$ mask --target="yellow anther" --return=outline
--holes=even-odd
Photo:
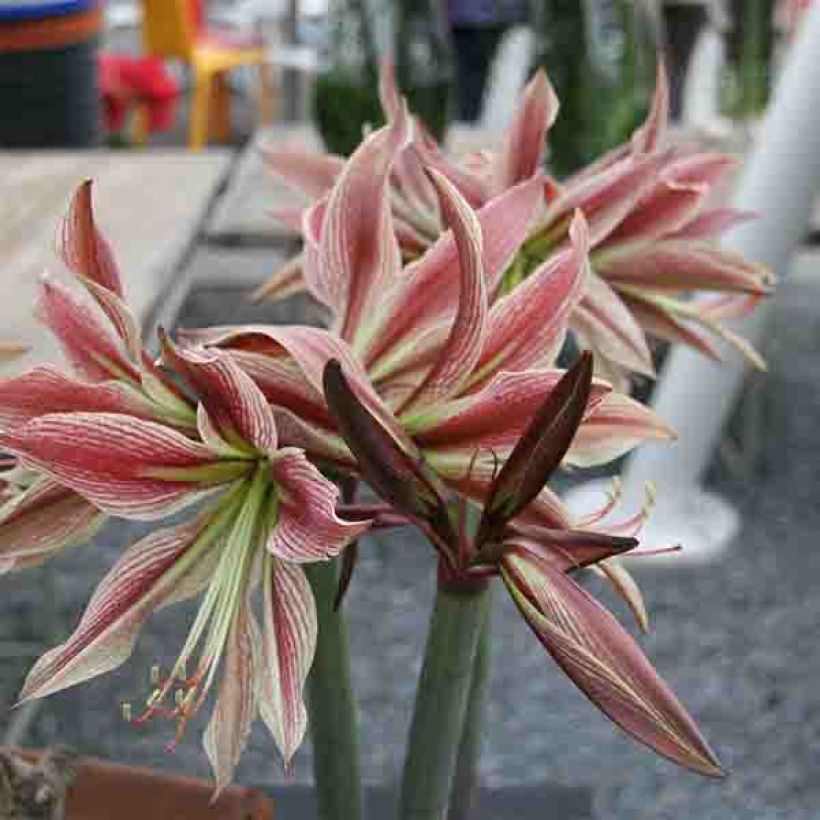
[[[160,689],[154,689],[146,700],[146,704],[147,708],[151,708],[156,704],[159,699],[161,695]]]
[[[131,722],[132,718],[132,706],[130,702],[123,702],[121,705],[121,709],[122,717],[125,722]]]
[[[160,669],[158,665],[152,665],[150,672],[150,681],[153,686],[155,686],[159,683],[160,679]]]

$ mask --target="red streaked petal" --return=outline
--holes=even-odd
[[[267,571],[263,580],[263,664],[258,676],[260,712],[287,764],[303,740],[307,723],[307,715],[303,700],[304,685],[314,657],[317,637],[317,620],[315,603],[310,586],[301,568],[269,557],[264,563]]]
[[[546,134],[559,113],[559,101],[543,69],[539,69],[524,90],[521,101],[505,137],[504,146],[495,159],[493,177],[493,189],[499,192],[530,178],[540,170],[544,151]]]
[[[606,394],[588,413],[578,431],[567,454],[566,464],[582,467],[604,464],[624,454],[640,443],[648,441],[668,441],[675,438],[674,431],[650,409],[624,394],[612,391]]]
[[[718,236],[738,225],[758,217],[757,213],[750,211],[744,211],[729,207],[718,207],[705,210],[668,238],[672,239],[695,240],[707,240]]]
[[[268,539],[268,549],[275,557],[298,563],[325,560],[336,555],[351,541],[369,528],[370,521],[351,522],[340,519],[334,510],[339,497],[339,489],[322,475],[300,450],[288,449],[281,451],[271,465],[271,471],[277,484],[278,519]]]
[[[261,301],[265,300],[276,301],[283,300],[306,291],[307,287],[304,276],[304,260],[301,254],[294,257],[280,267],[255,291],[252,297],[254,301]]]
[[[173,600],[181,600],[196,593],[208,577],[213,564],[205,554],[197,556],[197,561],[184,563],[182,559],[202,530],[206,519],[200,518],[192,522],[155,531],[129,548],[119,559],[98,586],[73,634],[61,645],[49,651],[37,662],[28,675],[21,694],[22,699],[39,698],[80,683],[118,667],[129,657],[141,626],[150,614]]]
[[[344,158],[328,154],[311,153],[272,145],[263,147],[261,153],[267,167],[290,187],[307,198],[312,200],[323,196],[331,190],[344,165]]]
[[[458,252],[459,284],[458,307],[447,338],[439,352],[432,368],[409,401],[407,406],[435,402],[454,394],[469,376],[481,353],[487,310],[487,295],[482,258],[482,240],[481,229],[476,215],[451,183],[438,172],[431,170],[430,175],[438,196],[442,212],[453,233]]]
[[[6,562],[6,570],[40,563],[64,549],[88,541],[105,521],[105,515],[78,494],[45,476],[41,476],[30,485],[0,507],[0,562]]]
[[[184,474],[186,470],[219,464],[208,449],[172,429],[156,423],[118,414],[117,413],[55,413],[37,418],[11,432],[0,433],[0,443],[49,475],[82,495],[101,509],[114,515],[140,519],[152,519],[163,516],[175,509],[198,500],[202,490],[221,482],[173,480],[150,477],[163,470]]]
[[[36,417],[52,413],[84,411],[120,413],[148,418],[153,416],[152,407],[138,391],[120,382],[113,381],[90,383],[77,380],[48,365],[36,367],[20,376],[0,381],[0,428],[6,428],[22,424]]]
[[[646,119],[642,126],[634,133],[631,139],[632,152],[640,154],[652,152],[658,148],[664,137],[668,126],[669,112],[669,88],[666,70],[662,60],[659,60],[657,65],[656,82],[652,103]]]
[[[559,346],[569,320],[569,316],[583,294],[589,269],[588,258],[588,232],[585,220],[580,211],[575,214],[570,229],[571,246],[553,256],[531,274],[508,295],[495,303],[489,315],[485,344],[476,370],[484,381],[500,370],[520,371],[544,361],[551,350]]]
[[[601,277],[592,272],[586,279],[587,285],[584,296],[571,317],[571,327],[582,335],[585,342],[594,351],[632,371],[650,376],[654,374],[652,358],[643,331],[613,288]]]
[[[333,302],[339,307],[337,317],[341,336],[347,340],[354,339],[376,288],[396,275],[400,265],[400,256],[392,223],[389,198],[388,182],[394,156],[406,140],[408,124],[405,113],[386,127],[366,138],[345,165],[328,199],[319,241],[316,276],[324,283],[321,289],[337,295]]]
[[[369,366],[407,340],[414,338],[424,329],[454,315],[458,304],[459,282],[458,251],[452,232],[448,230],[420,260],[406,267],[379,307],[379,315],[370,323],[368,340],[364,356]],[[533,178],[512,188],[489,202],[477,212],[483,241],[483,261],[488,295],[495,292],[508,265],[526,237],[527,230],[543,192],[543,179]]]
[[[255,383],[228,354],[216,349],[177,347],[163,334],[163,354],[169,366],[185,378],[195,389],[211,420],[228,443],[234,443],[237,436],[244,442],[262,453],[269,454],[275,451],[277,444],[277,434],[273,414],[265,397]]]
[[[671,690],[659,676],[636,643],[609,613],[566,575],[545,561],[536,563],[519,555],[507,554],[502,562],[502,576],[520,611],[538,638],[553,658],[581,691],[613,721],[638,740],[674,762],[709,776],[722,776],[724,772],[693,720]]]
[[[216,794],[229,785],[235,768],[247,743],[257,708],[257,666],[260,660],[259,631],[247,600],[236,614],[226,646],[221,681],[210,720],[204,734],[203,744],[215,775]]]
[[[96,226],[92,205],[92,180],[86,180],[77,189],[73,197],[69,210],[61,225],[57,243],[59,252],[66,265],[73,271],[100,285],[119,296],[123,294],[118,268],[109,245]]]
[[[616,286],[620,283],[660,290],[683,291],[704,290],[741,292],[757,295],[769,294],[768,273],[764,266],[747,261],[738,255],[701,243],[670,240],[609,252],[596,264],[594,269]]]
[[[612,536],[604,533],[589,531],[553,529],[543,527],[514,524],[508,528],[514,533],[504,539],[504,547],[539,561],[547,561],[561,571],[566,572],[594,565],[635,548],[638,543],[636,539]]]
[[[41,281],[35,312],[38,318],[54,333],[71,364],[81,375],[93,381],[103,381],[116,377],[126,378],[138,383],[139,375],[133,364],[126,359],[121,348],[119,339],[101,323],[89,305],[81,300],[70,290],[57,282],[53,277],[47,276]]]

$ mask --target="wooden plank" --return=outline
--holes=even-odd
[[[20,340],[31,349],[19,362],[4,367],[4,376],[37,363],[60,360],[60,355],[50,335],[34,320],[31,309],[41,271],[63,269],[54,251],[54,235],[76,185],[85,178],[95,179],[95,205],[99,224],[112,245],[122,271],[127,298],[139,321],[147,321],[157,309],[157,303],[172,286],[170,274],[178,266],[201,226],[209,206],[230,169],[229,151],[211,151],[196,155],[177,151],[116,152],[97,151],[89,152],[0,152],[0,337]]]

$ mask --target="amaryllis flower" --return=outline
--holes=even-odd
[[[424,464],[409,457],[361,402],[350,387],[338,362],[329,363],[324,377],[327,400],[366,480],[383,498],[422,528],[439,554],[439,583],[464,586],[484,583],[488,577],[499,575],[528,624],[564,672],[605,714],[633,736],[672,761],[706,775],[721,776],[724,771],[689,714],[656,672],[630,635],[569,576],[573,570],[598,563],[635,548],[636,539],[562,527],[533,526],[523,516],[556,466],[561,462],[580,423],[592,391],[592,361],[588,353],[562,379],[533,415],[507,459],[500,463],[486,497],[475,533],[468,535],[464,505],[453,504]]]
[[[175,347],[165,340],[165,360],[198,397],[196,439],[171,427],[122,413],[77,411],[44,414],[0,434],[0,445],[109,515],[138,519],[157,519],[208,496],[210,503],[189,522],[154,532],[128,550],[103,580],[74,633],[65,643],[47,653],[33,668],[23,689],[23,699],[50,694],[116,667],[129,656],[138,630],[151,612],[204,590],[205,594],[186,643],[165,679],[151,696],[146,716],[163,715],[178,719],[180,732],[204,702],[221,666],[223,672],[205,745],[221,787],[229,780],[258,709],[287,760],[305,733],[305,715],[301,691],[314,649],[316,626],[312,595],[299,564],[332,557],[368,526],[367,522],[345,522],[335,515],[338,490],[296,449],[279,447],[275,422],[269,405],[251,379],[224,353]],[[260,633],[250,594],[261,585],[263,601]]]
[[[684,145],[667,144],[668,91],[665,73],[660,69],[654,101],[647,120],[629,142],[564,182],[530,232],[517,262],[525,271],[562,247],[573,212],[580,207],[589,221],[591,271],[583,298],[572,315],[571,327],[585,345],[594,350],[604,373],[616,376],[631,372],[653,375],[654,369],[645,334],[694,347],[714,359],[719,353],[712,340],[719,338],[735,346],[756,366],[763,367],[761,358],[746,342],[721,324],[721,319],[748,313],[770,290],[772,280],[767,270],[719,247],[716,240],[727,229],[753,215],[722,205],[719,190],[727,190],[726,179],[737,163],[730,157]]]
[[[558,112],[558,100],[544,72],[539,70],[524,90],[521,101],[497,153],[481,152],[457,160],[447,155],[416,118],[409,119],[395,83],[391,63],[385,62],[380,80],[380,96],[387,120],[407,129],[407,141],[398,146],[390,166],[388,193],[393,225],[405,260],[417,257],[436,241],[447,226],[440,209],[437,194],[424,168],[433,168],[450,181],[473,208],[479,209],[520,183],[529,180],[540,172],[545,150],[545,137]],[[346,160],[340,157],[271,146],[263,151],[268,167],[304,200],[305,205],[274,210],[273,217],[307,239],[316,235],[330,194],[345,168]],[[284,298],[305,289],[304,269],[305,259],[301,254],[283,266],[256,292],[259,298]],[[497,211],[504,211],[500,202]]]
[[[427,169],[443,217],[451,227],[418,261],[402,268],[392,224],[387,192],[391,162],[401,144],[401,124],[397,121],[368,138],[353,156],[328,199],[317,244],[308,246],[306,272],[312,293],[332,311],[332,331],[261,326],[214,328],[188,334],[196,342],[224,347],[255,380],[279,414],[284,436],[317,458],[351,468],[352,456],[327,412],[321,392],[322,369],[331,357],[343,361],[359,392],[408,451],[415,450],[444,481],[461,493],[482,498],[490,482],[494,464],[509,453],[532,412],[554,388],[562,373],[550,368],[587,277],[587,227],[580,213],[574,217],[569,245],[538,269],[513,293],[490,301],[526,231],[527,221],[540,194],[538,178],[516,186],[475,213],[450,181],[435,169]],[[672,432],[649,411],[598,382],[568,462],[580,465],[608,461],[646,438],[668,439]],[[559,501],[546,490],[530,509],[567,520]]]
[[[7,494],[0,512],[0,570],[29,566],[90,535],[106,515],[154,521],[204,500],[192,520],[153,532],[125,552],[99,586],[76,629],[64,644],[50,651],[33,667],[23,689],[23,699],[48,695],[119,666],[129,656],[138,631],[151,612],[204,591],[199,611],[179,656],[151,694],[144,720],[157,714],[177,719],[180,734],[222,674],[205,740],[219,788],[229,781],[257,712],[261,713],[287,761],[301,742],[307,721],[301,693],[315,648],[316,618],[312,594],[299,564],[331,558],[369,526],[369,521],[344,521],[335,514],[338,491],[298,449],[281,445],[272,409],[252,379],[225,353],[175,345],[162,334],[164,371],[146,355],[122,294],[110,249],[95,229],[86,190],[80,189],[63,232],[63,256],[98,305],[84,301],[69,288],[45,283],[39,309],[84,379],[67,376],[50,367],[40,367],[0,385],[0,447],[18,458],[27,472],[7,475]],[[261,630],[251,595],[261,586]]]
[[[562,250],[575,212],[580,209],[588,221],[591,275],[587,277],[583,297],[573,310],[570,327],[584,346],[596,351],[596,365],[608,378],[624,386],[627,373],[655,373],[646,335],[687,344],[714,358],[719,354],[713,340],[717,337],[735,346],[757,366],[763,366],[760,357],[743,339],[721,324],[724,319],[750,312],[771,287],[768,271],[718,247],[716,238],[749,215],[720,204],[718,194],[734,163],[729,157],[688,146],[665,145],[668,112],[666,75],[660,67],[654,102],[647,120],[629,142],[562,183],[539,177],[545,135],[559,109],[545,76],[538,74],[524,92],[521,105],[498,156],[473,156],[467,165],[455,163],[416,125],[413,140],[396,154],[389,181],[389,197],[395,229],[404,258],[415,258],[437,239],[445,226],[423,167],[430,166],[446,176],[472,206],[488,208],[494,200],[504,212],[509,199],[501,194],[529,180],[534,194],[524,236],[505,270],[504,288],[489,292],[490,300],[520,284],[528,274]],[[257,295],[281,299],[305,288],[318,299],[308,270],[328,208],[331,187],[345,167],[340,159],[310,157],[294,152],[270,150],[269,163],[276,173],[318,200],[293,225],[300,227],[307,247],[303,256],[281,268]],[[392,122],[400,121],[403,110],[389,76],[383,84],[383,102]]]

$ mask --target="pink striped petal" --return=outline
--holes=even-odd
[[[258,628],[250,610],[250,603],[246,600],[235,617],[225,651],[221,681],[210,720],[204,734],[203,744],[215,775],[216,794],[229,785],[234,771],[248,740],[257,709],[256,679],[261,670],[257,670],[260,652]]]
[[[620,283],[644,287],[656,290],[686,291],[699,290],[733,291],[765,296],[770,291],[768,271],[764,266],[747,261],[738,255],[700,243],[669,240],[638,247],[613,250],[595,262],[595,270],[616,286]]]
[[[0,433],[0,444],[83,496],[106,512],[124,517],[151,520],[198,500],[202,491],[225,481],[225,471],[201,479],[202,468],[219,467],[219,462],[209,450],[172,429],[156,423],[118,414],[77,412],[53,414],[36,418],[11,432]]]
[[[264,454],[272,454],[277,446],[277,434],[274,418],[266,398],[250,376],[226,353],[219,350],[176,346],[163,334],[163,346],[164,356],[168,365],[190,383],[207,411],[208,418],[216,425],[222,438],[231,444],[247,445]]]
[[[594,351],[632,371],[650,376],[654,374],[654,367],[644,333],[618,295],[606,281],[592,271],[586,279],[587,286],[582,300],[573,313],[571,321],[572,328],[581,335],[585,343]]]
[[[543,158],[546,134],[558,115],[559,101],[543,69],[539,69],[525,89],[520,103],[505,137],[504,146],[495,159],[493,173],[493,190],[501,192],[518,183],[527,180],[540,171]]]
[[[262,156],[267,167],[290,187],[310,200],[320,198],[330,191],[344,166],[344,159],[330,154],[309,153],[284,147],[268,146],[262,148]]]
[[[356,462],[343,438],[334,429],[324,425],[308,421],[296,414],[284,408],[273,408],[280,437],[281,447],[293,447],[303,450],[311,461],[335,466],[349,471],[356,469]]]
[[[565,462],[574,466],[593,466],[606,463],[629,451],[640,443],[648,441],[669,441],[675,438],[674,431],[659,418],[653,411],[627,396],[613,391],[606,394],[587,414],[574,439]]]
[[[109,245],[97,228],[94,217],[92,205],[92,180],[86,180],[76,190],[67,215],[62,223],[57,242],[59,253],[68,268],[119,296],[123,295],[119,272]]]
[[[297,255],[281,266],[255,291],[252,298],[256,302],[265,300],[276,301],[283,300],[306,291],[307,287],[304,276],[304,260],[302,255]]]
[[[381,62],[379,74],[379,95],[381,106],[387,120],[392,121],[398,118],[402,115],[403,104],[401,95],[396,82],[394,64],[390,57],[386,57]]]
[[[651,301],[647,301],[636,295],[627,296],[622,294],[622,299],[646,333],[659,339],[689,346],[716,362],[720,359],[717,349],[704,333],[699,332],[666,311]]]
[[[685,183],[672,179],[666,179],[659,182],[655,189],[646,195],[607,238],[604,248],[619,243],[650,243],[668,234],[679,230],[694,218],[709,192],[706,185],[695,183]]]
[[[149,418],[154,415],[150,404],[138,391],[123,383],[114,381],[91,383],[75,380],[50,365],[36,367],[20,376],[0,381],[0,428],[7,428],[24,423],[36,417],[52,413],[84,411],[119,413]]]
[[[708,776],[722,776],[724,771],[691,717],[666,684],[658,675],[635,642],[609,613],[566,575],[545,561],[535,561],[529,556],[510,553],[503,559],[502,576],[520,611],[538,638],[562,669],[590,700],[625,731],[660,754],[681,765]]]
[[[562,237],[560,229],[563,224],[568,225],[572,214],[577,209],[581,209],[589,224],[591,246],[596,247],[608,237],[611,233],[657,183],[659,174],[667,159],[666,155],[657,154],[637,158],[627,157],[598,172],[569,180],[548,207],[544,215],[539,221],[539,228],[532,234],[550,236],[557,231],[559,242]]]
[[[129,548],[119,559],[98,586],[74,632],[65,643],[47,652],[35,665],[27,677],[20,697],[25,700],[42,697],[80,683],[118,667],[129,657],[139,630],[151,613],[173,600],[181,600],[195,594],[207,579],[213,564],[205,554],[197,555],[196,561],[183,561],[203,528],[205,517],[181,525],[155,531]]]
[[[452,232],[446,232],[421,259],[405,268],[395,285],[385,295],[377,316],[372,319],[364,355],[369,367],[398,346],[417,337],[422,330],[454,315],[458,305],[459,283],[458,251]],[[507,267],[527,235],[527,230],[543,192],[543,181],[537,177],[515,187],[492,200],[477,213],[483,239],[483,260],[488,294],[495,292]]]
[[[551,529],[542,527],[516,524],[507,528],[514,533],[504,538],[504,546],[520,554],[531,557],[536,561],[547,561],[561,572],[568,572],[597,564],[634,548],[638,542],[632,538],[620,538],[597,532],[578,530]]]
[[[310,586],[301,568],[270,557],[265,563],[266,572],[263,582],[263,664],[258,673],[260,712],[284,758],[286,767],[304,738],[307,722],[307,715],[303,700],[305,682],[314,657],[317,637],[317,621],[315,604]]]
[[[329,197],[321,231],[315,275],[322,282],[321,290],[332,295],[341,336],[348,341],[354,338],[378,287],[395,276],[400,266],[400,255],[393,228],[389,201],[388,180],[394,157],[407,138],[407,117],[403,114],[386,127],[366,138],[345,165]]]
[[[307,380],[318,395],[322,396],[324,368],[331,359],[339,360],[344,368],[345,374],[358,397],[379,420],[397,441],[412,449],[404,430],[376,392],[366,372],[348,345],[340,338],[334,334],[318,328],[297,326],[250,325],[234,328],[228,327],[189,331],[181,335],[186,339],[202,345],[228,346],[236,348],[254,344],[255,339],[269,340],[289,354],[298,365]],[[299,412],[296,407],[289,407],[295,412]],[[263,385],[262,390],[267,391],[267,385]],[[324,410],[323,418],[328,418]]]
[[[731,155],[713,152],[706,152],[696,148],[680,156],[673,156],[664,171],[664,177],[684,185],[701,185],[711,189],[726,178],[728,174],[738,169],[740,162],[738,158]]]
[[[78,373],[93,381],[104,381],[113,378],[123,378],[136,382],[140,381],[138,371],[122,352],[119,339],[99,321],[98,317],[87,303],[79,299],[73,292],[50,277],[44,277],[41,283],[35,310],[37,317],[54,333],[67,357]]]
[[[270,466],[277,485],[278,519],[268,539],[268,550],[276,557],[298,563],[325,560],[336,555],[350,542],[369,528],[370,521],[350,522],[340,519],[334,510],[339,497],[339,489],[322,475],[316,467],[310,463],[302,452],[294,449],[281,450]]]
[[[656,83],[653,98],[647,118],[643,125],[632,135],[631,146],[633,152],[639,154],[649,153],[657,149],[665,136],[667,131],[669,115],[669,88],[666,70],[662,60],[659,60],[657,66]]]
[[[668,238],[686,240],[707,240],[718,236],[738,225],[758,217],[757,213],[750,211],[743,211],[729,207],[718,207],[705,210]]]
[[[562,370],[536,370],[517,372],[501,372],[479,391],[443,404],[429,412],[419,414],[407,422],[408,429],[420,446],[444,451],[458,449],[468,450],[479,448],[493,451],[501,457],[516,443],[535,412],[554,389],[564,374]],[[587,413],[591,412],[608,392],[608,387],[600,382],[593,384],[592,393]]]
[[[482,258],[482,233],[476,215],[451,183],[439,173],[431,170],[430,175],[438,196],[442,212],[453,233],[458,252],[459,286],[458,308],[447,338],[439,352],[434,365],[406,405],[410,406],[440,401],[457,392],[470,374],[481,353],[487,310],[487,296]]]
[[[490,314],[484,348],[476,369],[485,381],[501,369],[513,371],[523,370],[545,361],[550,352],[556,353],[565,332],[569,319],[584,291],[589,270],[588,257],[588,229],[582,214],[578,210],[570,227],[570,246],[547,260],[508,295],[495,303]]]
[[[105,515],[78,494],[45,476],[40,476],[30,485],[0,507],[0,562],[6,563],[6,571],[40,563],[66,548],[83,543],[90,539],[105,521]]]

